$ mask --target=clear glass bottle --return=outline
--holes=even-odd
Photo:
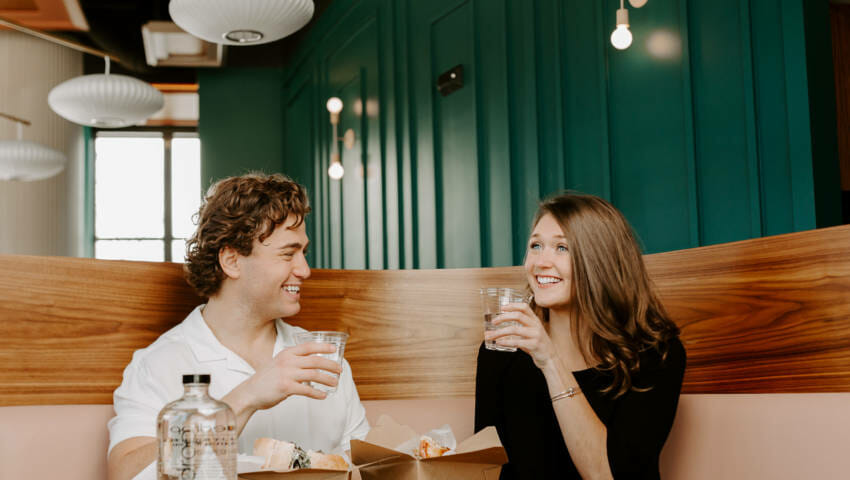
[[[228,405],[209,396],[210,374],[183,375],[184,394],[182,398],[168,404],[160,411],[157,421],[158,448],[157,475],[159,480],[237,480],[236,465],[237,450],[236,417]]]

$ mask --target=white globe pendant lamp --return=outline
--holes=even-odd
[[[300,29],[309,22],[314,12],[313,0],[170,0],[169,9],[172,20],[185,31],[195,36],[213,43],[229,45],[254,45],[272,42],[289,35]]]
[[[92,74],[70,79],[53,88],[48,94],[48,103],[52,110],[64,118],[76,124],[103,128],[119,128],[139,124],[163,108],[164,100],[162,93],[147,83],[132,77],[109,73],[109,57],[105,57],[106,69],[104,74]]]
[[[22,140],[22,125],[29,122],[6,115],[1,115],[18,123],[17,140],[0,140],[0,180],[9,181],[33,181],[45,179],[53,176],[63,171],[68,160],[63,153],[56,150],[34,142]]]

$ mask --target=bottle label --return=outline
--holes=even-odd
[[[173,425],[169,427],[161,449],[162,454],[160,471],[165,477],[183,480],[230,480],[236,478],[236,456],[238,447],[235,429],[233,425],[206,425],[192,424],[183,426]]]

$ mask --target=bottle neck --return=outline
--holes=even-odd
[[[190,384],[184,384],[184,397],[202,397],[208,395],[209,384],[201,383],[192,383]]]

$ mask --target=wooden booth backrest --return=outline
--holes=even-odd
[[[850,392],[850,226],[811,231],[646,256],[647,265],[673,319],[680,325],[689,357],[683,393]],[[134,350],[144,347],[183,318],[200,301],[184,282],[180,264],[0,255],[0,405],[109,404]],[[302,312],[290,321],[311,330],[343,330],[352,334],[346,353],[363,400],[419,398],[467,397],[474,394],[475,357],[484,332],[477,289],[488,286],[524,286],[521,267],[504,268],[402,271],[315,270],[302,289]]]

